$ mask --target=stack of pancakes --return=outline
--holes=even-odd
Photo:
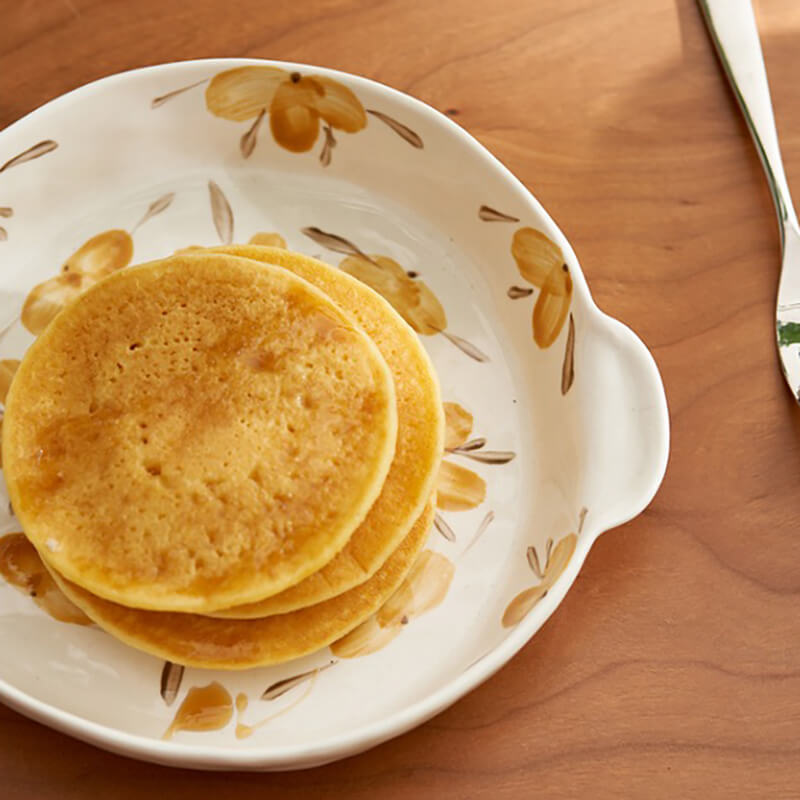
[[[180,664],[233,669],[276,663],[307,654],[346,634],[377,610],[400,585],[426,540],[433,513],[433,488],[443,449],[444,422],[437,381],[430,362],[415,333],[383,298],[357,279],[308,257],[277,248],[250,245],[198,250],[116,272],[87,291],[57,316],[26,353],[7,397],[1,457],[11,501],[26,534],[66,595],[101,627],[128,644]]]

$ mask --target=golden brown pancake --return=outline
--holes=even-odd
[[[393,456],[396,433],[396,408],[392,377],[378,349],[353,319],[316,288],[286,270],[227,255],[202,253],[183,255],[117,272],[82,294],[53,320],[24,357],[7,397],[3,443],[4,472],[12,503],[25,531],[46,562],[70,580],[100,596],[126,605],[161,610],[207,612],[276,594],[324,565],[342,548],[379,493]]]
[[[220,619],[192,614],[150,611],[130,608],[99,598],[53,572],[53,576],[67,597],[101,627],[125,643],[156,656],[177,663],[201,668],[241,669],[283,662],[312,653],[348,633],[381,607],[401,585],[426,541],[433,514],[432,499],[397,549],[370,579],[351,590],[321,603],[291,612],[259,619],[243,620]]]
[[[274,247],[250,246],[232,246],[212,249],[284,267],[318,287],[343,309],[351,314],[377,345],[394,377],[398,414],[397,442],[393,461],[380,495],[359,527],[340,553],[321,569],[290,588],[259,602],[214,612],[215,616],[250,618],[282,613],[326,600],[363,582],[378,569],[407,533],[420,513],[433,487],[443,448],[444,420],[437,378],[430,361],[417,336],[387,302],[362,282],[313,258]]]

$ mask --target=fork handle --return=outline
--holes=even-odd
[[[782,245],[785,241],[785,231],[787,224],[797,230],[798,225],[783,167],[761,46],[752,6],[750,0],[698,0],[712,39],[753,138],[766,173],[779,221]]]

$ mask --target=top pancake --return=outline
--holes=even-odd
[[[6,400],[2,458],[11,501],[25,531],[44,559],[64,576],[97,595],[129,606],[159,610],[207,612],[276,594],[323,566],[342,548],[379,493],[394,453],[397,422],[393,380],[376,346],[351,318],[317,289],[286,270],[222,254],[187,254],[117,272],[79,297],[53,320],[23,358]]]
[[[214,252],[225,252],[279,265],[315,285],[355,319],[375,342],[393,374],[397,400],[398,428],[394,458],[381,493],[342,551],[329,563],[297,584],[262,601],[215,612],[215,616],[251,618],[283,613],[324,601],[365,581],[381,566],[400,543],[420,514],[433,488],[443,449],[444,421],[438,383],[431,363],[418,337],[387,301],[363,283],[343,272],[310,257],[273,247],[244,245],[214,248]]]

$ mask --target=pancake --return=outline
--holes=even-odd
[[[322,290],[345,311],[351,314],[376,344],[392,372],[396,392],[398,416],[397,442],[393,461],[380,494],[364,520],[340,553],[321,569],[290,588],[259,602],[215,612],[216,617],[251,618],[282,613],[323,601],[362,583],[375,572],[408,532],[432,491],[443,450],[444,422],[438,382],[430,360],[417,335],[382,297],[358,280],[313,258],[274,247],[229,246],[213,248],[213,252],[225,252],[284,267]]]
[[[159,610],[207,612],[276,594],[327,563],[344,545],[378,495],[393,456],[396,436],[396,407],[391,374],[372,340],[322,292],[288,271],[227,255],[202,253],[174,257],[114,273],[68,305],[32,345],[18,369],[8,395],[4,421],[3,464],[10,498],[26,534],[47,562],[68,579],[102,597],[131,606]]]
[[[183,665],[203,668],[242,669],[273,664],[301,657],[326,646],[355,628],[381,607],[401,585],[427,540],[433,513],[432,500],[398,548],[372,577],[360,586],[324,602],[285,614],[250,620],[217,619],[201,615],[151,611],[130,608],[99,598],[53,572],[53,577],[67,597],[101,627],[125,643],[156,656]]]

